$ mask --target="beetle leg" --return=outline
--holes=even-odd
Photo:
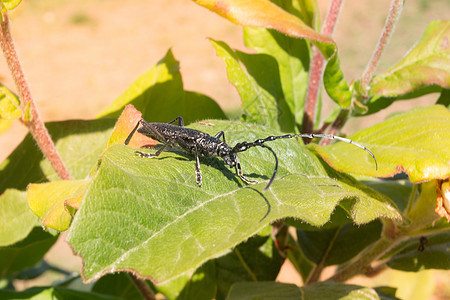
[[[178,117],[171,121],[166,124],[171,124],[175,122],[176,121],[178,121],[178,126],[180,127],[184,127],[184,121],[182,117],[180,116],[178,116]]]
[[[197,184],[201,187],[202,183],[202,177],[200,169],[199,154],[198,156],[197,146],[195,149],[196,168],[196,180]]]
[[[214,137],[218,139],[220,139],[220,137],[223,137],[223,142],[226,143],[224,132],[225,131],[219,131]]]
[[[257,183],[256,182],[256,181],[248,179],[247,178],[243,176],[243,174],[240,163],[237,157],[236,158],[237,162],[236,163],[236,167],[238,176],[245,182],[249,184]]]
[[[168,143],[165,143],[158,151],[154,153],[144,153],[139,151],[135,151],[135,154],[141,157],[146,158],[151,158],[159,156],[164,149],[168,146]]]

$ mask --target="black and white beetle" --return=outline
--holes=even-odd
[[[167,146],[187,152],[195,156],[196,164],[196,182],[200,187],[202,183],[202,178],[200,168],[199,156],[208,157],[221,157],[230,168],[235,167],[240,178],[247,183],[254,183],[255,181],[245,178],[243,175],[237,153],[245,151],[252,147],[258,146],[266,148],[271,151],[275,158],[275,166],[274,171],[264,191],[270,187],[276,175],[278,168],[278,160],[274,151],[268,146],[263,143],[280,139],[288,139],[297,137],[308,138],[323,138],[340,140],[361,148],[369,153],[374,158],[376,169],[377,167],[377,162],[373,153],[364,146],[349,139],[332,135],[307,133],[301,134],[290,134],[279,136],[270,136],[264,139],[259,139],[251,143],[245,142],[237,143],[233,148],[226,144],[224,132],[220,130],[214,137],[208,134],[197,130],[184,127],[184,122],[181,116],[167,123],[150,123],[142,119],[138,122],[125,141],[125,145],[127,145],[136,131],[152,138],[163,144],[161,148],[154,153],[145,153],[138,151],[134,152],[141,157],[148,158],[157,157]],[[178,126],[171,124],[178,120]],[[222,136],[223,140],[219,140]],[[141,126],[138,130],[139,124]]]

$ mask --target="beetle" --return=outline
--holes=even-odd
[[[368,152],[374,160],[377,169],[377,161],[373,153],[364,146],[349,139],[337,136],[324,134],[305,133],[299,134],[289,134],[278,136],[271,136],[251,142],[242,142],[238,143],[232,148],[226,143],[224,131],[220,131],[213,136],[201,131],[184,127],[184,119],[180,116],[167,123],[148,122],[141,118],[123,143],[127,146],[136,131],[145,135],[163,144],[163,146],[154,153],[144,153],[140,151],[134,151],[139,156],[145,158],[153,158],[158,156],[168,147],[181,150],[195,156],[196,174],[196,182],[200,187],[202,184],[202,178],[199,157],[221,157],[227,165],[231,168],[235,167],[238,176],[245,182],[250,184],[257,182],[246,178],[243,174],[242,169],[237,154],[257,146],[265,148],[273,153],[275,160],[275,167],[271,177],[264,191],[268,189],[272,183],[278,171],[278,159],[276,153],[268,146],[264,144],[269,141],[273,141],[279,139],[289,139],[297,137],[306,138],[323,138],[339,140],[356,146]],[[178,125],[173,125],[174,122],[178,122]]]

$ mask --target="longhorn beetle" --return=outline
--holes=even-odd
[[[200,168],[199,156],[206,157],[221,157],[230,168],[235,167],[238,175],[241,179],[247,183],[255,183],[255,181],[246,178],[243,175],[237,153],[246,151],[250,148],[258,146],[265,148],[272,152],[275,158],[275,166],[274,171],[264,191],[268,189],[272,183],[276,175],[278,168],[278,160],[275,152],[268,146],[263,143],[280,139],[289,139],[297,137],[308,138],[323,138],[339,140],[356,146],[368,152],[374,160],[377,170],[377,162],[373,153],[364,146],[346,138],[332,135],[307,133],[299,134],[288,134],[280,136],[271,136],[251,142],[245,142],[237,143],[234,147],[230,147],[226,142],[224,132],[220,130],[214,137],[208,134],[197,130],[184,127],[184,119],[180,116],[167,123],[150,123],[142,119],[138,122],[125,141],[124,145],[127,145],[136,131],[152,138],[163,144],[161,148],[154,153],[145,153],[138,151],[134,151],[139,157],[150,158],[156,157],[168,146],[191,154],[195,156],[196,166],[196,182],[200,187],[202,183],[202,178]],[[178,120],[178,126],[171,124]],[[219,140],[222,136],[223,140]]]

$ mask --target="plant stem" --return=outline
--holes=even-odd
[[[364,92],[367,92],[368,88],[369,82],[373,74],[383,52],[393,32],[394,32],[395,26],[398,20],[402,10],[404,0],[392,0],[390,8],[386,22],[384,26],[383,31],[379,39],[375,49],[361,77],[361,86]]]
[[[366,269],[368,269],[373,262],[381,257],[390,250],[408,237],[404,236],[399,236],[396,230],[396,225],[390,220],[385,220],[383,227],[383,233],[378,241],[358,255],[355,260],[332,276],[330,279],[339,282],[344,282],[353,277],[359,274],[363,274]]]
[[[41,119],[32,96],[28,83],[26,79],[11,35],[8,15],[5,11],[2,15],[0,37],[0,42],[2,50],[18,90],[21,103],[22,116],[21,120],[28,128],[46,158],[48,159],[60,178],[64,180],[67,179],[71,179],[69,172],[58,153],[52,140],[44,124]],[[31,118],[26,115],[31,114]]]
[[[341,109],[341,110],[336,118],[332,124],[331,124],[326,133],[327,134],[333,135],[337,135],[341,129],[345,124],[349,116],[349,110],[343,109]],[[323,145],[327,145],[331,143],[331,139],[322,139],[319,144],[325,146]]]
[[[331,250],[335,244],[335,242],[339,235],[342,229],[342,226],[339,226],[336,230],[332,239],[329,243],[328,247],[323,254],[320,261],[313,269],[305,283],[307,285],[317,282],[320,278],[320,276],[324,268],[326,259],[329,257],[329,254]]]
[[[149,286],[145,281],[145,280],[140,279],[131,274],[128,274],[129,278],[131,279],[142,295],[146,300],[156,300],[155,294],[154,293]]]
[[[308,81],[308,89],[306,93],[306,97],[302,127],[302,132],[313,132],[318,99],[322,76],[323,76],[324,58],[318,49],[314,46],[312,46],[312,59],[310,65],[310,75]],[[322,34],[331,36],[333,34],[343,0],[334,0],[331,4],[322,30]],[[309,140],[304,140],[304,142],[309,142]]]

